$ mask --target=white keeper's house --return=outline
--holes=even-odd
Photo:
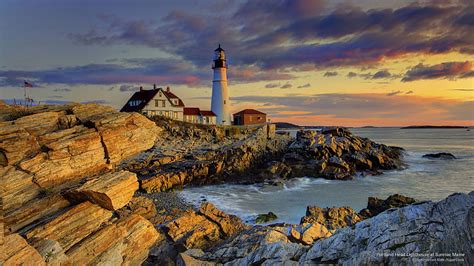
[[[138,112],[150,117],[155,116],[163,116],[175,120],[183,121],[200,124],[216,124],[216,115],[211,111],[206,111],[193,107],[186,107],[181,99],[173,93],[168,86],[165,90],[161,88],[157,88],[155,84],[152,90],[146,90],[141,87],[139,91],[135,92],[122,108],[120,112]]]

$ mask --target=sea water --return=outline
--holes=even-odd
[[[306,205],[316,205],[322,207],[349,206],[358,211],[366,207],[368,196],[375,196],[381,198],[397,193],[416,198],[418,200],[439,200],[455,192],[469,192],[474,190],[474,129],[469,131],[465,129],[410,129],[388,128],[359,128],[350,130],[355,134],[387,145],[403,147],[406,151],[404,160],[408,165],[408,169],[397,171],[385,171],[383,175],[375,176],[360,176],[348,181],[328,180],[310,177],[301,177],[289,180],[283,187],[272,187],[257,185],[215,185],[187,188],[180,192],[179,196],[198,206],[204,200],[209,201],[225,212],[239,216],[245,221],[251,223],[257,214],[273,211],[279,218],[276,222],[299,223],[301,217],[305,215]],[[457,156],[456,160],[437,160],[422,158],[425,153],[449,152]]]

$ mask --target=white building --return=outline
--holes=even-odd
[[[138,112],[148,116],[153,116],[158,115],[170,118],[176,120],[183,120],[183,112],[184,104],[182,100],[173,93],[168,86],[165,91],[161,88],[157,88],[154,84],[154,90],[144,90],[141,86],[139,91],[135,92],[132,96],[123,107],[120,111],[127,112]]]
[[[120,112],[138,112],[151,117],[154,116],[163,116],[171,119],[193,123],[215,125],[216,123],[216,115],[211,111],[205,111],[198,108],[186,108],[182,100],[172,92],[168,86],[165,91],[161,88],[157,88],[155,84],[153,90],[146,90],[141,87],[139,91],[135,92],[122,108]]]
[[[212,112],[216,114],[216,118],[217,124],[224,125],[230,125],[232,121],[231,122],[231,117],[229,95],[227,83],[227,76],[226,74],[227,66],[224,49],[221,48],[219,43],[219,47],[215,51],[213,63],[212,68],[214,72],[213,73],[212,95],[211,108]]]

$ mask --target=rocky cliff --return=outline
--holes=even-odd
[[[137,113],[118,113],[110,108],[98,105],[43,106],[27,109],[10,108],[7,115],[2,111],[4,121],[0,122],[0,194],[2,205],[2,245],[0,258],[4,265],[12,265],[25,264],[29,265],[92,264],[106,263],[121,264],[139,264],[147,258],[149,249],[161,236],[152,223],[141,215],[131,212],[117,217],[117,215],[131,200],[139,186],[136,174],[126,171],[116,171],[115,166],[123,160],[151,148],[162,131],[155,123]]]

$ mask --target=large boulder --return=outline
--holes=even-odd
[[[46,264],[42,257],[35,248],[29,245],[25,239],[18,234],[10,234],[5,237],[3,245],[1,246],[0,259],[0,263],[5,266],[22,265],[46,265]]]
[[[423,158],[434,159],[442,159],[449,160],[456,159],[456,158],[453,154],[444,152],[440,152],[442,153],[426,154],[422,156]]]
[[[187,212],[182,216],[169,223],[165,227],[165,231],[178,246],[182,246],[187,249],[194,248],[206,249],[231,236],[234,235],[244,229],[245,227],[239,218],[235,216],[228,215],[217,209],[210,203],[204,203],[198,212],[190,211]]]
[[[40,225],[26,234],[27,239],[34,243],[42,239],[51,239],[60,243],[61,247],[65,250],[67,250],[96,230],[112,217],[112,213],[109,211],[89,202],[85,202],[76,206],[47,223],[43,225]]]
[[[106,226],[95,232],[67,251],[66,254],[74,265],[95,265],[99,264],[128,265],[139,265],[147,258],[149,250],[159,239],[165,239],[164,235],[159,234],[151,223],[139,215],[131,215],[112,224]]]
[[[374,197],[369,197],[368,200],[367,208],[360,211],[360,214],[365,217],[371,217],[375,216],[384,211],[393,208],[398,208],[406,206],[412,204],[416,202],[416,200],[412,198],[397,194],[395,194],[390,196],[384,200]]]
[[[3,211],[7,213],[16,208],[18,208],[27,202],[37,197],[41,193],[41,189],[33,181],[33,176],[23,171],[17,169],[11,166],[5,167],[0,167],[0,183],[2,184],[0,188],[0,197],[3,201]]]
[[[16,232],[25,227],[39,222],[42,220],[55,214],[70,206],[70,202],[60,195],[56,194],[51,194],[47,195],[44,195],[39,198],[30,201],[17,207],[17,208],[5,213],[5,228],[6,232]]]
[[[82,178],[83,175],[91,174],[107,168],[104,151],[99,134],[94,129],[90,129],[80,126],[78,128],[72,129],[66,129],[67,134],[60,132],[52,133],[51,138],[45,138],[44,151],[31,159],[24,161],[20,163],[20,168],[25,171],[34,175],[34,182],[43,188],[48,188],[66,183],[78,178]]]
[[[472,250],[472,240],[474,236],[474,192],[467,194],[454,194],[439,202],[427,202],[387,211],[376,216],[358,223],[353,227],[347,227],[340,230],[332,237],[316,242],[311,248],[300,260],[300,264],[306,265],[330,263],[348,265],[369,265],[388,264],[405,265],[424,264],[423,260],[441,264],[452,263],[463,265],[472,265],[474,261],[474,254]],[[408,254],[398,256],[395,254]]]
[[[107,153],[108,163],[115,165],[124,159],[149,149],[153,147],[155,141],[162,129],[158,128],[154,123],[142,115],[137,113],[115,113],[96,120],[92,120],[96,129],[98,130]]]
[[[49,111],[25,116],[17,119],[12,123],[24,129],[32,135],[34,136],[38,136],[53,132],[59,129],[59,117],[65,114],[62,112],[55,112]]]
[[[69,193],[69,196],[76,199],[87,200],[109,210],[117,210],[129,203],[138,187],[138,181],[135,173],[124,171],[119,171],[105,174],[88,181],[76,189]]]
[[[343,207],[323,208],[316,206],[308,206],[306,211],[306,215],[301,218],[301,224],[307,223],[320,224],[325,226],[330,230],[334,231],[341,228],[354,225],[364,219],[356,212],[350,207]]]
[[[25,129],[13,124],[9,122],[0,122],[0,166],[14,165],[24,159],[34,155],[40,151],[40,147],[35,138],[35,137],[25,130]]]

